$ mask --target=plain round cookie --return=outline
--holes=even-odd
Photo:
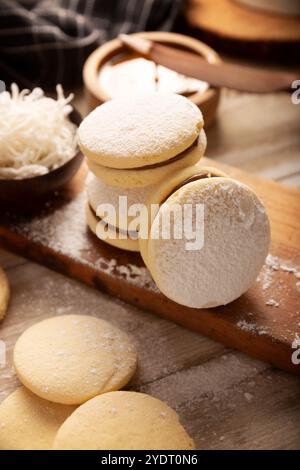
[[[112,390],[117,390],[127,384],[136,369],[137,359],[135,350],[127,335],[109,323],[101,319],[90,316],[80,315],[65,315],[50,318],[35,324],[26,330],[17,341],[14,350],[14,364],[17,375],[21,382],[34,393],[43,398],[54,402],[66,404],[80,404],[97,395]]]
[[[99,221],[96,216],[93,212],[89,204],[86,204],[86,218],[87,224],[89,228],[96,237],[100,240],[110,245],[123,250],[131,251],[135,252],[139,252],[139,244],[138,239],[130,238],[130,237],[123,239],[115,237],[115,232],[108,228],[106,232],[107,232],[107,237],[102,239],[98,237],[97,232],[97,225]]]
[[[10,294],[9,284],[5,273],[0,266],[0,319],[1,321],[4,317],[8,306]]]
[[[76,408],[75,406],[53,403],[38,397],[24,387],[21,386],[5,399],[0,405],[0,450],[49,450],[52,448],[54,439],[58,430],[63,423],[73,412]]]
[[[198,107],[185,97],[175,94],[154,92],[113,99],[104,103],[89,114],[82,122],[78,130],[79,145],[83,153],[91,160],[98,164],[112,168],[127,169],[140,167],[165,161],[174,157],[191,146],[198,136],[204,124],[202,114]]]
[[[194,443],[180,423],[177,413],[161,401],[148,395],[142,393],[122,391],[108,393],[94,398],[78,408],[65,422],[59,430],[55,439],[53,449],[58,450],[178,450],[188,450],[195,449]]]
[[[144,188],[150,185],[158,184],[168,178],[170,174],[174,172],[195,164],[199,162],[206,150],[207,142],[205,131],[202,129],[197,140],[196,144],[184,151],[178,159],[171,160],[159,166],[150,168],[124,169],[118,169],[110,168],[97,164],[93,161],[87,158],[87,163],[92,173],[99,179],[105,182],[106,184],[120,188]]]
[[[150,272],[159,289],[169,298],[180,304],[190,307],[199,308],[208,308],[227,304],[236,299],[250,288],[260,271],[267,255],[270,241],[270,230],[269,221],[263,204],[253,192],[245,185],[229,178],[218,176],[198,180],[185,185],[173,193],[161,206],[151,226],[152,233],[148,240],[140,240],[140,247],[141,253]],[[182,207],[184,203],[194,206],[198,204],[204,204],[204,244],[202,248],[197,250],[187,250],[185,237],[175,240],[171,229],[171,240],[162,239],[160,229],[161,219],[167,216],[170,207]],[[195,228],[195,210],[192,217]]]

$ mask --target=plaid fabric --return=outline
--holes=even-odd
[[[182,0],[18,0],[0,0],[0,78],[8,86],[13,80],[22,87],[30,87],[37,85],[47,89],[53,88],[57,83],[61,83],[67,88],[80,85],[82,77],[81,71],[84,61],[91,51],[104,42],[115,37],[120,33],[128,33],[145,30],[171,30],[182,4]]]

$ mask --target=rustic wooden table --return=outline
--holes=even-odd
[[[55,315],[68,313],[93,314],[109,320],[129,333],[136,344],[139,355],[139,368],[129,388],[149,393],[167,402],[179,412],[182,421],[195,440],[199,449],[300,449],[300,386],[299,379],[248,357],[146,312],[137,309],[40,266],[0,250],[0,264],[5,268],[11,284],[12,296],[7,316],[0,327],[0,340],[5,334],[7,350],[7,365],[0,370],[0,402],[17,387],[18,382],[12,369],[11,361],[12,349],[17,337],[25,328],[41,319]],[[288,185],[300,186],[300,106],[293,105],[288,94],[260,96],[225,92],[216,122],[208,131],[208,156]],[[81,110],[85,112],[83,101],[79,98]]]

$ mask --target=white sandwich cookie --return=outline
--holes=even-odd
[[[89,204],[92,210],[96,215],[109,224],[123,230],[128,230],[135,217],[135,208],[142,204],[145,205],[155,190],[156,185],[150,185],[144,188],[118,188],[107,184],[90,173],[87,178],[86,185],[86,190]]]
[[[117,248],[129,251],[139,252],[138,234],[136,231],[132,232],[128,231],[129,230],[124,231],[115,226],[109,224],[96,215],[96,212],[92,208],[89,202],[86,206],[86,217],[87,223],[90,229],[100,240],[104,241],[110,245]]]
[[[87,159],[90,170],[108,185],[124,188],[143,187],[157,183],[167,177],[169,173],[198,162],[205,152],[206,144],[206,137],[203,128],[203,117],[198,107],[186,98],[175,94],[157,92],[140,94],[124,98],[114,99],[98,107],[84,119],[79,128],[78,133],[79,144]]]
[[[156,164],[154,163],[140,168],[124,169],[121,170],[100,165],[89,159],[87,161],[90,171],[99,179],[100,179],[107,184],[119,188],[144,188],[158,183],[168,177],[169,174],[192,165],[197,164],[204,154],[207,146],[207,139],[204,129],[201,129],[200,134],[192,145],[184,151],[178,154],[172,159]]]
[[[204,124],[202,115],[198,107],[189,100],[177,94],[163,93],[146,93],[111,100],[98,107],[83,120],[78,130],[79,142],[81,148],[86,157],[97,164],[112,168],[123,169],[137,168],[166,161],[174,157],[188,148],[195,142]]]
[[[268,251],[270,239],[270,229],[268,217],[262,203],[252,190],[245,185],[226,176],[221,172],[211,168],[205,168],[195,165],[172,175],[165,183],[159,186],[149,202],[148,219],[142,221],[141,226],[148,229],[148,236],[140,235],[139,244],[142,257],[159,289],[169,298],[180,304],[195,308],[207,308],[225,305],[234,300],[248,290],[255,280],[263,264]],[[150,204],[159,204],[158,208],[149,220]],[[166,223],[168,228],[166,237]]]

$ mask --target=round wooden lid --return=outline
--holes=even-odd
[[[90,55],[85,64],[83,71],[83,78],[87,94],[89,109],[92,109],[112,98],[108,93],[106,88],[104,87],[99,79],[100,72],[106,67],[108,62],[114,58],[124,55],[128,56],[128,51],[119,39],[115,39],[106,43],[97,49]],[[145,32],[136,34],[137,36],[149,39],[173,46],[174,47],[183,48],[204,57],[210,62],[215,63],[221,60],[219,56],[215,51],[205,44],[198,40],[184,35],[165,32]],[[207,89],[201,89],[188,95],[188,98],[196,104],[201,110],[203,114],[205,122],[205,127],[209,126],[215,115],[218,106],[220,95],[220,90],[209,86]]]
[[[189,26],[193,28],[193,33],[211,44],[218,49],[230,53],[243,54],[257,58],[268,58],[286,60],[299,61],[300,27],[300,17],[268,13],[264,11],[248,7],[235,0],[189,0],[185,12],[186,20]]]

